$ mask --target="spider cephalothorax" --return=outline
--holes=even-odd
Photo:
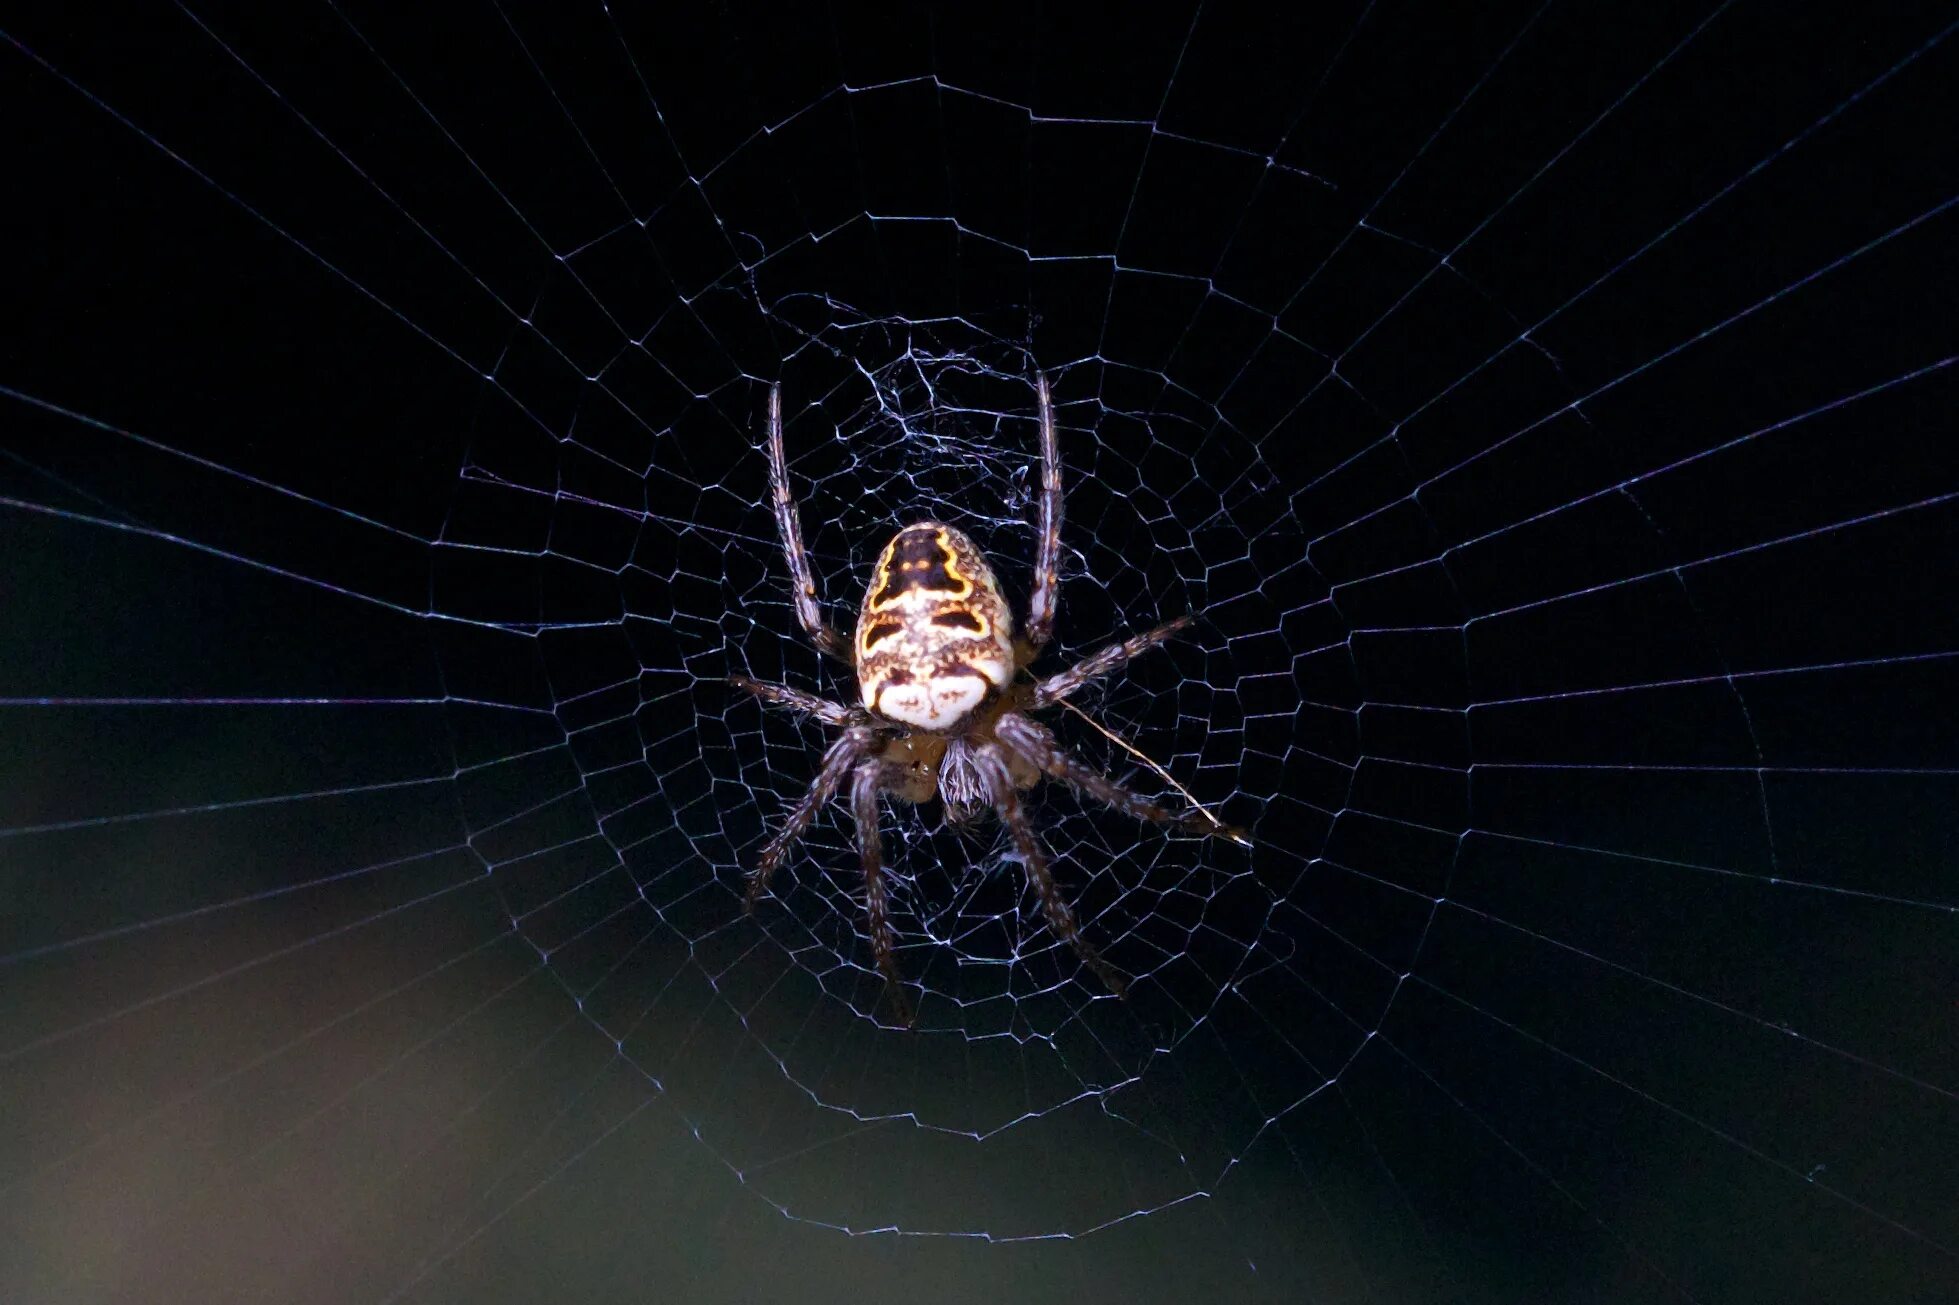
[[[751,910],[791,847],[848,779],[866,886],[866,903],[874,956],[906,1024],[912,1018],[894,960],[878,820],[880,794],[919,804],[939,796],[949,821],[963,822],[990,805],[1008,830],[1018,857],[1038,892],[1049,927],[1119,996],[1126,982],[1082,936],[1071,909],[1060,893],[1018,797],[1045,774],[1134,817],[1245,841],[1242,834],[1201,813],[1173,813],[1085,765],[1028,713],[1064,702],[1072,693],[1180,630],[1190,618],[1181,618],[1108,647],[1060,673],[1038,679],[1024,674],[1051,637],[1056,610],[1062,501],[1058,447],[1048,383],[1036,377],[1043,470],[1039,542],[1027,620],[1020,636],[988,563],[970,538],[953,527],[929,520],[904,527],[883,550],[863,602],[853,641],[847,643],[823,620],[788,481],[778,388],[769,393],[767,432],[771,488],[799,623],[821,650],[854,666],[862,706],[839,704],[792,688],[735,677],[733,682],[768,703],[793,708],[839,728],[810,787],[764,847],[749,882],[745,901]]]

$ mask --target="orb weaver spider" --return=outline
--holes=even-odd
[[[730,682],[768,704],[801,712],[841,731],[827,749],[813,782],[766,844],[748,878],[744,907],[751,911],[793,846],[847,780],[866,890],[866,909],[875,961],[905,1025],[915,1020],[895,963],[879,825],[879,799],[886,794],[916,805],[940,798],[949,823],[964,823],[989,805],[1010,835],[1017,856],[1038,895],[1048,926],[1117,997],[1127,982],[1086,939],[1050,871],[1047,855],[1022,806],[1021,794],[1047,776],[1134,818],[1245,843],[1246,835],[1201,811],[1173,813],[1078,760],[1032,712],[1066,703],[1071,695],[1181,631],[1192,619],[1186,615],[1106,647],[1059,673],[1035,677],[1029,669],[1052,636],[1058,609],[1058,571],[1063,500],[1057,436],[1048,379],[1036,375],[1041,461],[1038,546],[1027,616],[1020,632],[987,560],[966,533],[936,520],[907,524],[884,546],[863,599],[853,639],[847,642],[824,621],[788,480],[779,385],[769,390],[766,439],[774,513],[791,581],[794,610],[804,633],[821,651],[853,667],[861,701],[841,704],[783,685],[732,676]]]

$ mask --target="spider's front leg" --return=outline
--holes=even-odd
[[[858,763],[852,777],[851,801],[865,882],[867,916],[874,956],[901,1023],[908,1028],[915,1026],[915,1014],[900,979],[894,958],[895,936],[889,920],[887,890],[883,874],[878,800],[880,793],[901,777],[891,774],[894,768],[880,759],[870,758]]]
[[[977,763],[998,817],[1007,828],[1026,872],[1036,888],[1050,931],[1068,943],[1114,996],[1125,995],[1128,980],[1111,966],[1081,934],[1073,912],[1052,877],[1045,852],[1021,804],[1006,746],[991,740],[975,749]]]
[[[828,748],[818,773],[807,791],[792,809],[782,828],[768,840],[749,879],[744,902],[745,910],[752,911],[773,874],[794,844],[807,830],[823,806],[836,794],[846,775],[877,747],[877,730],[869,724],[853,724]]]
[[[1004,713],[995,726],[998,737],[1017,753],[1051,777],[1062,781],[1084,794],[1134,818],[1160,824],[1173,825],[1191,833],[1222,837],[1249,847],[1250,837],[1238,828],[1224,824],[1200,809],[1178,815],[1088,766],[1067,749],[1044,724],[1016,712]]]

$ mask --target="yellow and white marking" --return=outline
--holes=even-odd
[[[968,536],[942,523],[924,522],[901,529],[881,555],[860,614],[854,649],[864,707],[889,719],[934,733],[954,730],[998,689],[1004,689],[1013,679],[1012,616],[988,564]]]

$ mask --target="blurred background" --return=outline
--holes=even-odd
[[[1959,517],[1950,15],[1862,6],[1351,3],[1289,12],[1050,8],[246,5],[190,4],[0,19],[11,246],[0,385],[0,1296],[22,1301],[1192,1300],[1377,1301],[1946,1301],[1959,1277],[1959,895]],[[828,812],[751,918],[740,893],[761,841],[815,774],[825,730],[760,708],[725,683],[742,673],[849,700],[855,686],[800,637],[768,499],[760,414],[780,382],[793,487],[831,623],[847,627],[889,533],[921,517],[966,528],[1024,604],[1034,547],[1035,374],[1053,378],[1067,487],[1060,628],[1043,670],[1187,611],[1194,626],[1050,721],[1097,768],[1251,830],[1252,848],[1143,828],[1046,786],[1029,803],[1089,938],[1135,982],[1119,1003],[1053,938],[995,826],[949,832],[934,806],[885,810],[902,968],[919,1022],[901,1030],[871,960],[848,816]]]

